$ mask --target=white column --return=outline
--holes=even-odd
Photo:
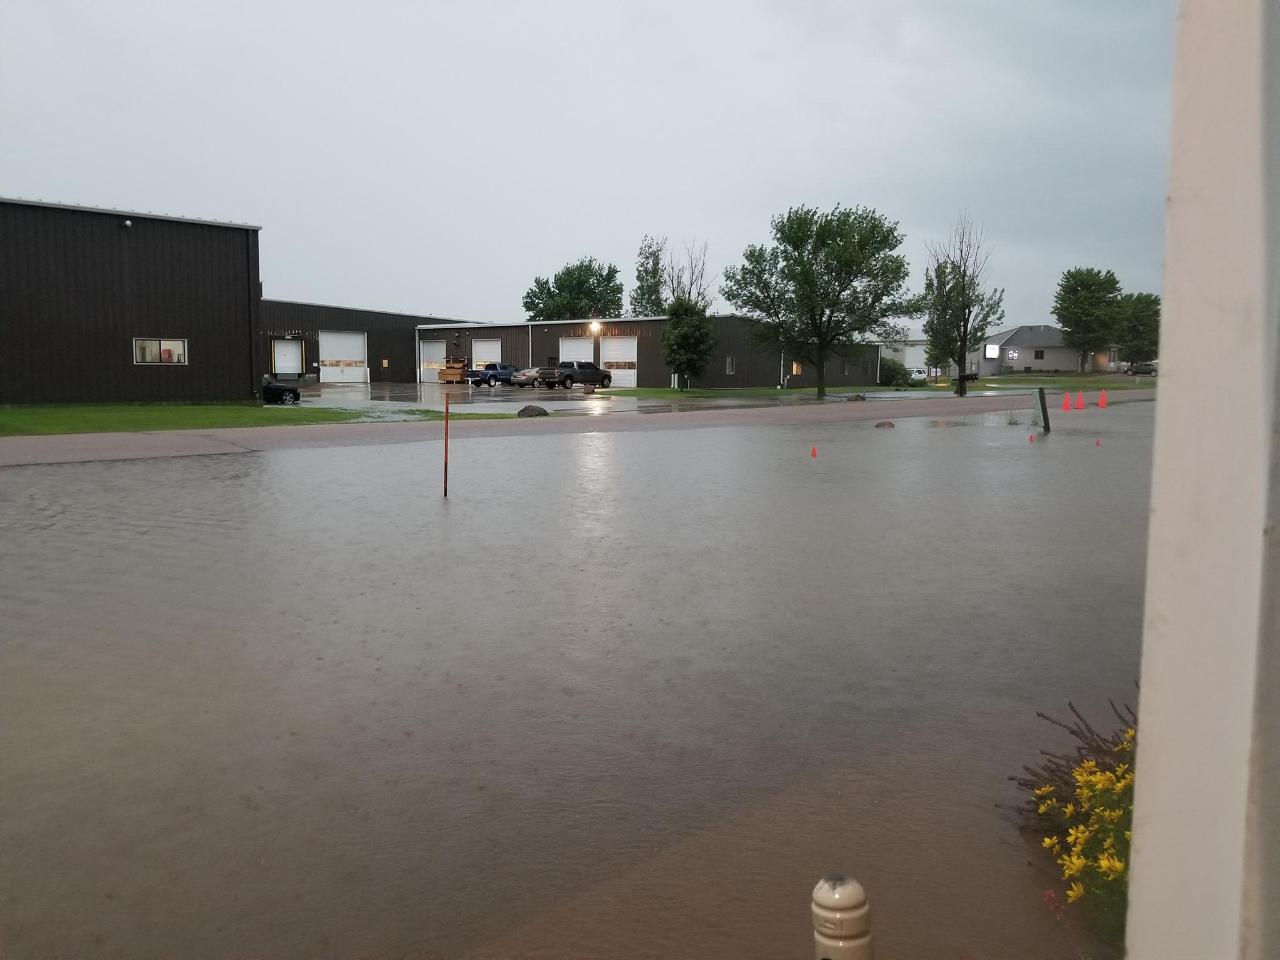
[[[1266,533],[1280,515],[1277,419],[1277,326],[1280,322],[1280,214],[1280,130],[1280,0],[1182,0],[1178,28],[1162,329],[1140,700],[1138,772],[1128,938],[1128,960],[1273,960],[1280,955],[1280,609],[1280,547]]]

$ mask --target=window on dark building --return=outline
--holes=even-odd
[[[183,339],[162,339],[134,338],[134,364],[187,364],[187,341]]]
[[[1034,351],[1034,359],[1040,360],[1044,359],[1044,349],[1039,349]]]
[[[791,368],[791,375],[795,376],[799,376],[803,374],[803,369],[801,363],[798,361],[793,361]]]
[[[734,356],[727,356],[725,360],[725,375],[735,375],[736,371],[736,362]]]
[[[849,365],[847,359],[841,359],[841,376],[847,376],[849,372]]]

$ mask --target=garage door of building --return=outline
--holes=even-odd
[[[366,346],[366,335],[362,332],[332,332],[321,331],[318,336],[319,346],[320,382],[351,383],[366,383],[369,379]]]
[[[422,340],[419,344],[420,361],[419,368],[419,382],[439,383],[439,370],[443,368],[446,355],[446,343],[442,341]]]
[[[604,369],[610,371],[613,386],[618,387],[633,388],[637,386],[638,366],[638,337],[603,337],[601,341],[601,364]]]
[[[501,340],[489,339],[485,340],[472,340],[472,365],[474,369],[482,369],[486,363],[498,363],[502,361]]]
[[[295,379],[303,373],[303,340],[274,339],[272,343],[272,371],[274,375],[287,379]]]
[[[559,361],[581,361],[590,362],[594,361],[594,343],[592,338],[575,338],[561,337],[560,343]]]

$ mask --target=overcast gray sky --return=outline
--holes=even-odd
[[[745,0],[741,2],[389,2],[233,2],[0,0],[0,194],[262,224],[262,278],[267,296],[500,322],[524,319],[520,299],[533,278],[587,254],[618,264],[629,289],[639,240],[646,233],[708,243],[717,274],[750,243],[767,241],[770,217],[793,205],[870,205],[901,223],[918,288],[928,241],[940,239],[961,209],[986,226],[993,281],[1006,287],[1009,324],[1047,322],[1057,276],[1075,264],[1114,268],[1126,289],[1159,291],[1175,0]]]

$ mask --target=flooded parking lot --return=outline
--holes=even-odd
[[[1130,696],[1137,669],[1153,404],[1082,413],[1037,442],[996,416],[943,429],[922,418],[877,431],[870,422],[465,439],[454,446],[449,501],[440,500],[438,442],[15,468],[0,472],[5,637],[0,647],[0,954],[7,958],[380,958],[809,957],[808,894],[820,873],[843,868],[869,888],[879,958],[1068,958],[1079,954],[1039,897],[1049,880],[996,802],[1013,798],[1005,778],[1055,737],[1033,712]]]

